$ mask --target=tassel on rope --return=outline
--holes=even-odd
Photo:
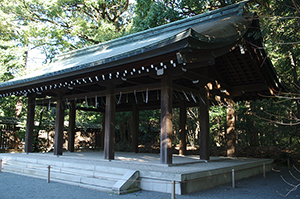
[[[190,101],[188,97],[184,91],[183,89],[182,91],[188,102],[189,101]]]
[[[148,89],[147,87],[146,94],[146,103],[148,103]]]
[[[85,96],[86,106],[88,109],[88,105],[87,96]]]
[[[68,102],[68,98],[66,98],[66,103],[69,110],[70,108],[70,106]]]
[[[191,93],[193,92],[190,92],[191,96],[193,99],[196,104],[197,102],[197,101],[193,94]]]
[[[136,103],[137,105],[138,103],[138,102],[136,94],[136,90],[134,90],[134,95]]]
[[[119,99],[117,103],[117,105],[119,105],[121,101],[122,93],[120,90],[120,94]]]
[[[96,109],[98,104],[97,99],[97,95],[95,95],[95,107]]]
[[[48,111],[50,111],[51,105],[51,100],[49,100]]]

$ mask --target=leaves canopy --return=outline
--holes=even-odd
[[[151,28],[158,26],[178,20],[184,18],[189,17],[222,7],[238,2],[238,0],[225,0],[221,1],[217,0],[208,1],[186,0],[177,1],[175,0],[162,0],[158,1],[148,0],[136,0],[135,16],[133,22],[133,27],[135,31],[139,31]]]
[[[130,20],[129,16],[130,10],[129,0],[116,0],[112,1],[96,0],[51,0],[47,1],[37,0],[1,0],[0,5],[2,12],[13,17],[15,22],[22,30],[21,34],[24,40],[23,44],[31,49],[37,47],[42,46],[48,61],[51,61],[54,55],[62,51],[76,49],[91,45],[100,43],[126,34],[130,28],[129,24]]]

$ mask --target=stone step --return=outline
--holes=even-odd
[[[114,181],[115,182],[122,178],[123,174],[119,174],[111,173],[107,172],[104,170],[100,172],[99,171],[85,170],[81,168],[77,169],[73,168],[68,168],[64,167],[60,168],[55,166],[50,168],[51,178],[64,179],[68,176],[73,176],[68,179],[75,179],[70,181],[73,181],[80,182],[80,180],[78,180],[78,176],[84,177],[87,178],[94,178],[100,180]],[[4,165],[5,169],[16,172],[20,172],[35,175],[43,176],[47,176],[48,174],[48,170],[47,165],[41,165],[39,164],[10,161],[9,163],[4,163]]]
[[[6,159],[6,161],[13,162],[16,164],[21,163],[28,163],[25,165],[30,165],[29,163],[34,164],[47,166],[49,165],[54,168],[56,167],[63,168],[71,168],[85,170],[97,171],[101,172],[105,171],[105,173],[119,174],[122,175],[128,171],[128,169],[111,167],[89,164],[73,162],[67,162],[62,160],[60,161],[55,160],[51,159],[38,159],[31,157],[16,157],[14,158]]]
[[[83,179],[78,176],[70,175],[66,175],[54,172],[55,173],[51,172],[50,176],[51,180],[49,181],[53,181],[72,185],[87,188],[104,192],[113,193],[115,193],[114,192],[111,187],[116,183],[115,181],[110,183],[110,186],[106,186],[108,184],[107,181],[101,182],[102,183],[96,182],[98,183],[97,185],[93,184],[95,181],[90,181],[86,178],[82,180]],[[36,177],[47,180],[48,171],[46,170],[32,169],[19,167],[19,166],[8,165],[4,165],[3,170],[3,172],[9,172],[28,176],[35,177]],[[87,184],[83,183],[85,182],[89,182]],[[100,186],[104,184],[105,186]]]
[[[106,179],[114,179],[116,180],[121,178],[128,170],[129,169],[122,169],[110,167],[96,166],[92,166],[92,167],[87,164],[76,164],[78,163],[70,164],[71,165],[67,164],[60,165],[54,162],[48,162],[41,164],[35,163],[32,161],[28,161],[24,162],[20,161],[13,161],[9,161],[10,166],[11,165],[19,165],[20,167],[29,168],[42,168],[46,169],[50,164],[51,168],[51,172],[56,171],[54,172],[63,173],[92,177]]]
[[[137,183],[132,183],[139,178],[139,172],[126,169],[122,169],[88,164],[76,163],[69,163],[55,161],[45,160],[41,161],[28,158],[19,158],[17,159],[4,160],[3,165],[3,172],[10,172],[37,177],[47,179],[48,175],[48,167],[50,164],[50,177],[51,181],[56,181],[74,185],[93,189],[102,191],[115,193],[120,194],[126,193],[130,191],[134,191],[139,190]]]

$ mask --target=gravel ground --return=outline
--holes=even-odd
[[[47,180],[35,178],[3,172],[0,175],[0,199],[8,199],[12,198],[19,199],[37,199],[35,198],[53,199],[57,198],[62,199],[81,198],[79,199],[89,198],[87,199],[96,198],[116,198],[121,199],[144,198],[158,199],[161,198],[170,198],[172,194],[146,191],[141,191],[124,195],[116,195],[83,188],[62,183],[54,182],[47,183]],[[284,167],[275,167],[274,170],[268,173],[265,179],[260,175],[245,179],[240,180],[236,182],[236,188],[232,188],[231,184],[227,184],[209,189],[185,195],[176,195],[176,199],[203,198],[225,199],[228,198],[245,198],[249,199],[256,198],[270,199],[281,198],[300,198],[300,188],[293,191],[286,197],[281,196],[278,192],[285,194],[293,188],[283,181],[280,176],[284,177],[286,181],[295,185],[299,184],[300,182],[293,178],[289,171],[297,178],[300,179],[300,174],[293,168],[289,170]]]

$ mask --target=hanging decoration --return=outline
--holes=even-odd
[[[136,103],[137,105],[138,103],[138,102],[136,94],[136,90],[134,90],[134,95]]]
[[[182,91],[188,102],[189,101],[190,101],[187,95],[182,88]]]
[[[148,103],[148,89],[147,87],[146,94],[146,103]]]
[[[192,92],[190,91],[191,96],[195,103],[197,103],[197,101]]]
[[[119,105],[121,101],[122,94],[121,90],[120,92],[119,98],[117,104],[118,105]]]
[[[97,109],[98,102],[97,101],[97,95],[95,95],[95,108]]]
[[[88,103],[87,96],[85,96],[86,107],[88,108]]]
[[[68,102],[68,98],[66,98],[66,102],[68,110],[69,109],[71,109],[69,103]]]

